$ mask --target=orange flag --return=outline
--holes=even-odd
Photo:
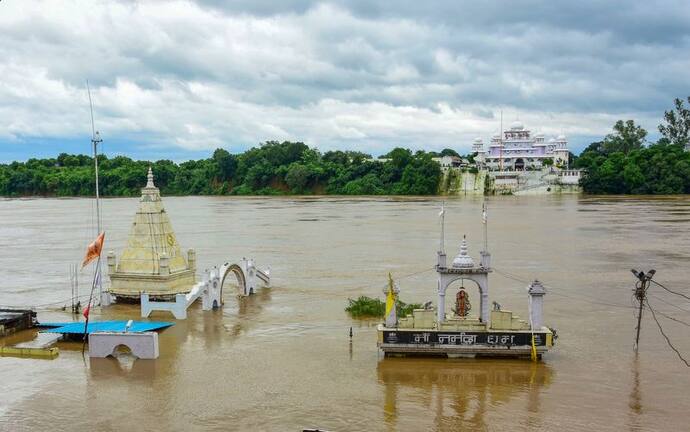
[[[86,307],[83,312],[83,317],[84,315],[85,319],[88,319],[90,311],[90,305]]]
[[[105,233],[101,232],[96,239],[87,247],[87,251],[84,259],[82,263],[82,268],[84,267],[92,261],[100,256],[102,249],[104,241]]]

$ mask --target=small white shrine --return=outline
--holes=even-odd
[[[437,302],[435,308],[430,302],[422,309],[415,309],[410,316],[399,319],[395,313],[387,314],[385,322],[378,327],[379,347],[385,354],[420,354],[458,356],[502,356],[538,358],[553,346],[554,334],[550,328],[543,325],[543,300],[546,290],[538,280],[528,286],[528,320],[523,320],[508,310],[503,310],[496,301],[491,309],[489,302],[489,275],[491,271],[491,255],[488,251],[485,232],[484,250],[480,252],[478,265],[470,254],[468,240],[463,237],[457,254],[449,265],[444,247],[444,209],[441,214],[441,240],[437,258]],[[465,281],[477,286],[479,308],[476,316],[471,315],[471,290],[465,291]],[[454,306],[448,314],[446,299],[448,292],[454,292]],[[401,289],[391,284],[388,293],[394,303]]]

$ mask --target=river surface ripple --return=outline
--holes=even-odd
[[[248,256],[272,270],[274,286],[240,302],[229,292],[224,309],[205,313],[195,304],[188,319],[161,333],[158,361],[83,360],[79,344],[60,343],[60,356],[54,361],[0,358],[0,430],[258,430],[295,431],[308,427],[338,431],[515,430],[689,430],[690,372],[668,348],[650,317],[644,316],[639,357],[632,352],[635,323],[631,300],[633,281],[629,268],[657,269],[657,280],[684,293],[690,276],[690,200],[686,197],[489,197],[489,244],[496,270],[490,277],[490,297],[524,318],[527,313],[526,281],[538,278],[549,287],[545,302],[545,321],[559,332],[556,346],[539,365],[524,361],[422,359],[382,359],[377,355],[375,321],[354,321],[343,311],[348,299],[363,295],[383,297],[388,271],[399,279],[403,302],[435,301],[435,274],[431,270],[406,279],[402,276],[433,268],[438,247],[440,198],[285,198],[163,197],[182,248],[196,248],[200,269]],[[0,200],[0,305],[53,305],[38,309],[42,321],[72,320],[60,307],[69,299],[68,266],[81,260],[85,245],[94,237],[92,199]],[[475,260],[482,242],[481,199],[447,199],[446,245],[451,258],[457,252],[462,234],[467,234]],[[106,250],[122,251],[137,205],[135,198],[103,200]],[[657,310],[688,322],[690,304],[652,285],[650,302]],[[690,358],[689,328],[664,318],[662,324],[678,348]],[[138,307],[118,305],[94,314],[94,319],[138,318]],[[9,341],[31,339],[33,332],[24,332]],[[91,276],[84,271],[81,282],[83,292]],[[469,287],[470,300],[478,304],[476,289]],[[347,338],[352,325],[355,337]]]

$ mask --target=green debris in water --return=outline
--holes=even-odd
[[[377,298],[373,298],[366,296],[361,296],[356,299],[348,299],[349,304],[345,309],[353,318],[382,318],[385,313],[385,302]],[[402,318],[412,313],[412,310],[422,308],[421,304],[414,303],[408,304],[398,300],[396,306],[398,317]]]

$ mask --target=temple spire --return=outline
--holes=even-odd
[[[146,188],[155,188],[154,181],[154,177],[152,171],[152,169],[149,165],[147,177],[147,181]]]

